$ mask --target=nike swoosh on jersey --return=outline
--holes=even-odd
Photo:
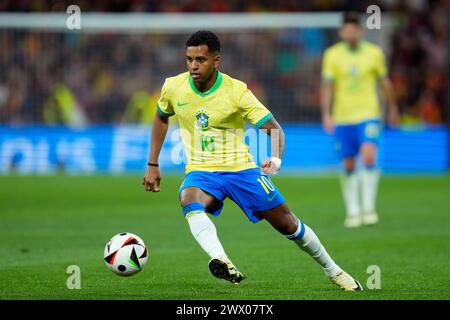
[[[268,201],[270,202],[271,201],[275,198],[276,194],[276,192],[272,197],[268,197]]]
[[[192,102],[180,103],[178,101],[177,106],[179,106],[180,107],[191,103]]]

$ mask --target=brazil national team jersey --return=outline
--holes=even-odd
[[[272,114],[261,104],[244,83],[219,72],[215,84],[208,91],[203,93],[198,91],[189,73],[185,72],[177,76],[167,78],[163,86],[157,108],[159,113],[164,116],[177,115],[182,140],[187,159],[186,173],[196,170],[205,171],[238,171],[257,167],[250,154],[244,140],[244,119],[259,127],[271,118]]]
[[[322,69],[322,78],[333,81],[334,85],[333,118],[336,124],[352,124],[362,122],[371,119],[376,119],[380,117],[380,109],[376,90],[377,80],[386,77],[387,71],[384,56],[380,47],[366,41],[360,41],[356,50],[352,51],[348,46],[346,42],[340,42],[327,49],[324,54]]]

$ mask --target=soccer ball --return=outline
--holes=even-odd
[[[122,232],[114,236],[106,245],[104,251],[104,260],[109,270],[118,275],[123,276],[131,276],[141,271],[147,262],[148,258],[148,250],[141,238],[134,234],[126,232]]]

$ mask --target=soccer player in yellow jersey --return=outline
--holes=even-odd
[[[375,206],[379,175],[376,165],[381,116],[376,87],[378,82],[386,98],[388,107],[388,118],[391,125],[395,126],[398,121],[398,111],[391,83],[388,77],[383,52],[379,47],[362,39],[362,31],[357,13],[350,12],[344,15],[344,20],[339,33],[342,41],[328,48],[324,53],[322,69],[322,117],[323,125],[326,131],[335,135],[345,171],[341,181],[342,191],[346,208],[346,218],[343,224],[347,227],[358,227],[363,224],[369,225],[378,223],[378,217]],[[361,155],[363,166],[360,176],[356,173],[357,156]],[[361,205],[359,200],[360,194],[361,187]]]
[[[277,230],[295,243],[317,261],[331,280],[342,289],[351,291],[362,290],[361,285],[337,265],[327,252],[313,231],[296,217],[289,209],[283,197],[271,181],[268,176],[279,171],[284,148],[284,135],[281,128],[268,109],[260,103],[243,82],[234,79],[218,70],[220,61],[220,42],[216,35],[209,31],[197,31],[186,41],[186,60],[189,71],[165,80],[157,107],[158,111],[152,129],[148,167],[143,181],[146,191],[160,192],[161,174],[158,165],[159,154],[168,129],[168,117],[176,114],[179,122],[182,140],[188,162],[186,166],[186,175],[179,191],[179,198],[183,212],[193,236],[205,252],[210,256],[209,269],[215,277],[238,283],[244,278],[242,273],[237,269],[226,254],[218,237],[215,226],[206,213],[216,216],[221,213],[224,199],[229,198],[236,203],[253,223],[265,219]],[[244,119],[262,129],[266,129],[271,138],[271,158],[264,161],[259,169],[255,164],[244,141]]]

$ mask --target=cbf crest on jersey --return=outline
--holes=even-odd
[[[198,110],[196,114],[197,123],[200,128],[204,129],[208,127],[209,125],[209,115],[203,110]]]
[[[351,67],[350,74],[352,76],[357,76],[359,72],[358,73],[358,69],[357,65],[353,64]]]

